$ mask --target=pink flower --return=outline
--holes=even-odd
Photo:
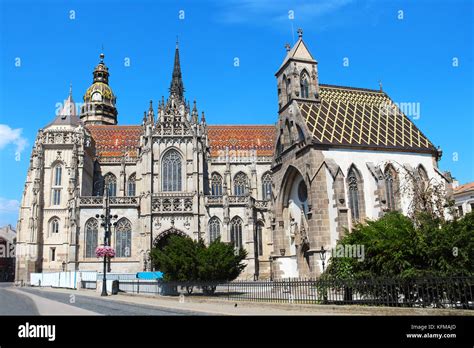
[[[96,257],[98,258],[102,258],[105,256],[111,258],[115,257],[115,251],[112,247],[108,246],[99,246],[96,250]]]

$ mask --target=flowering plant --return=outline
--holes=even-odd
[[[96,254],[97,258],[101,258],[105,256],[112,258],[115,256],[115,251],[112,247],[108,246],[99,246],[96,250]]]

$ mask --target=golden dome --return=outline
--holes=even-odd
[[[103,99],[107,99],[113,101],[115,100],[115,97],[109,85],[106,84],[102,82],[94,82],[87,90],[84,96],[84,101],[94,101],[96,100],[92,100],[92,95],[96,93],[97,92],[99,92],[102,97],[102,99],[96,101],[103,101]]]

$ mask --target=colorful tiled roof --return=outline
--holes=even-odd
[[[211,157],[218,157],[225,154],[226,149],[237,151],[246,151],[257,150],[257,156],[273,156],[276,130],[274,126],[270,125],[215,125],[213,126],[208,126],[208,133],[209,143],[211,150]]]
[[[474,182],[471,182],[466,184],[458,186],[459,187],[454,188],[454,194],[459,195],[457,194],[462,194],[470,191],[474,191]]]
[[[122,156],[126,154],[130,157],[137,157],[137,149],[139,145],[139,139],[142,132],[142,126],[95,125],[88,125],[87,127],[96,143],[96,155],[100,157],[111,157]]]
[[[321,103],[298,101],[298,107],[315,141],[322,144],[373,148],[394,149],[404,151],[429,152],[436,153],[435,147],[407,116],[406,117],[387,95],[382,91],[327,85],[320,85],[320,91]]]

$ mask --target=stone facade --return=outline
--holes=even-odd
[[[301,30],[294,48],[288,47],[286,58],[276,74],[278,91],[279,117],[276,126],[230,126],[208,125],[203,114],[199,115],[195,101],[192,107],[185,97],[177,46],[169,96],[154,108],[151,101],[140,125],[124,126],[117,124],[116,98],[109,85],[109,75],[103,56],[94,71],[94,80],[84,96],[84,105],[78,115],[71,94],[52,123],[39,131],[32,153],[19,213],[16,276],[17,281],[29,281],[30,272],[69,270],[102,270],[102,262],[95,257],[95,248],[102,244],[104,232],[96,215],[102,213],[105,202],[103,193],[108,191],[112,215],[117,215],[117,226],[112,229],[111,244],[118,254],[110,263],[111,271],[131,273],[150,269],[149,251],[160,245],[172,234],[184,235],[210,243],[215,237],[247,250],[246,268],[241,279],[319,276],[322,270],[321,249],[330,250],[356,222],[378,218],[391,209],[409,212],[410,202],[404,171],[423,170],[426,178],[442,182],[449,188],[449,179],[436,168],[440,154],[408,118],[399,111],[383,91],[319,84],[317,63],[303,41]]]

